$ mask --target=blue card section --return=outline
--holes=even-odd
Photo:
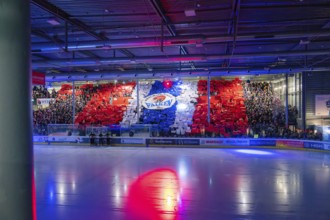
[[[173,123],[174,124],[177,106],[177,101],[175,100],[174,99],[175,103],[171,107],[163,109],[148,109],[144,107],[143,108],[140,120],[141,123],[146,124],[151,124],[156,125],[154,126],[158,128],[158,131],[164,134],[168,134],[170,130],[169,125],[170,127]],[[181,88],[178,86],[182,84],[182,82],[180,81],[169,81],[167,82],[155,81],[155,83],[153,84],[148,96],[159,94],[167,94],[167,93],[175,97],[179,96],[181,92]],[[160,100],[156,100],[157,102],[162,101]]]

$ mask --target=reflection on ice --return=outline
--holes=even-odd
[[[127,200],[127,208],[128,212],[127,214],[129,219],[158,220],[171,220],[178,219],[178,213],[180,205],[180,187],[179,180],[177,174],[173,171],[169,169],[157,169],[146,173],[142,175],[135,181],[130,186],[128,195]]]
[[[238,149],[240,150],[236,150],[236,152],[247,154],[260,155],[272,155],[272,153],[268,151],[257,150],[249,149]]]

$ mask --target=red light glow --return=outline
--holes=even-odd
[[[166,80],[168,81],[163,81],[163,84],[164,88],[168,89],[172,87],[173,83],[174,82],[170,81]]]
[[[179,181],[177,174],[173,171],[169,169],[158,169],[149,172],[142,175],[135,181],[134,181],[130,187],[128,196],[127,201],[128,219],[143,220],[178,220],[178,215],[180,194],[180,190]]]

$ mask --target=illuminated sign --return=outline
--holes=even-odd
[[[330,100],[326,102],[327,109],[328,108],[330,108]]]
[[[42,107],[45,108],[49,106],[50,105],[50,101],[51,102],[55,103],[56,99],[52,98],[41,98],[37,99],[37,105]]]
[[[329,116],[330,112],[329,113],[330,107],[330,94],[326,94],[328,95],[315,95],[315,115],[318,116]]]
[[[154,109],[160,110],[172,107],[175,103],[176,102],[176,98],[172,95],[168,93],[157,93],[159,94],[154,94],[146,97],[143,101],[142,104],[145,108],[150,109]]]

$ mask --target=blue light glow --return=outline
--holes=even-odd
[[[241,150],[236,150],[236,152],[247,154],[260,155],[272,155],[273,153],[266,151],[259,150],[247,149],[239,149]]]
[[[178,170],[179,170],[179,174],[180,178],[184,178],[186,177],[188,172],[187,169],[187,165],[184,159],[181,158],[179,161]]]

